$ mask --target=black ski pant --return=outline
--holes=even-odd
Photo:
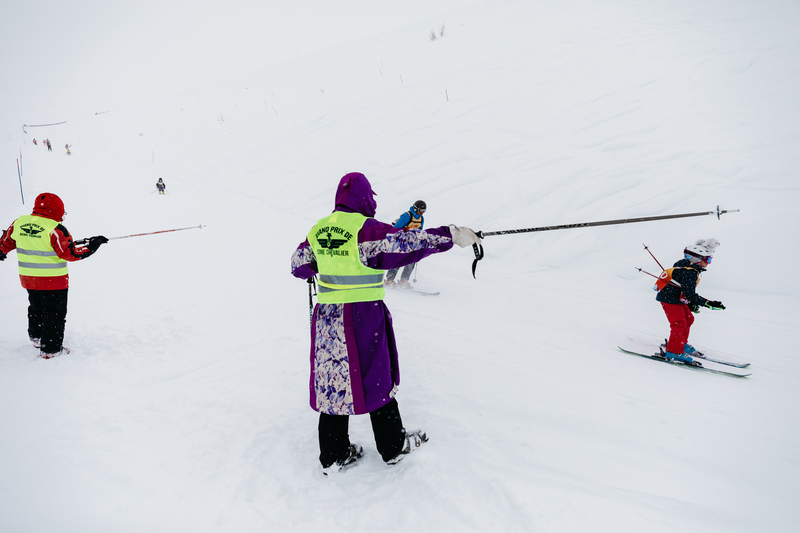
[[[50,354],[59,352],[62,348],[67,311],[68,289],[56,290],[35,290],[27,289],[29,299],[28,318],[28,332],[30,340],[41,339],[41,352]]]
[[[389,403],[378,409],[369,413],[377,449],[384,461],[392,459],[402,450],[405,439],[405,432],[402,422],[397,401],[393,398]],[[319,429],[320,462],[325,469],[338,461],[342,461],[348,457],[350,442],[348,433],[349,421],[349,415],[330,415],[320,412],[318,431]]]

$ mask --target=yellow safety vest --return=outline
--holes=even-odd
[[[382,300],[385,294],[382,270],[369,268],[361,263],[359,256],[358,234],[367,218],[360,214],[337,211],[318,221],[308,234],[307,239],[311,246],[316,259],[319,276],[319,288],[318,299],[319,303],[349,303]]]
[[[23,215],[15,221],[12,237],[16,243],[16,249],[18,258],[19,272],[21,276],[42,277],[56,277],[68,275],[67,261],[58,257],[51,243],[50,236],[60,222],[51,219],[32,215]]]
[[[408,229],[421,229],[423,220],[422,216],[415,216],[413,212],[409,210],[410,219],[409,223],[405,227]]]

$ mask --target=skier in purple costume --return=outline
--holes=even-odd
[[[408,432],[404,429],[395,397],[400,380],[397,350],[390,312],[381,298],[376,300],[339,304],[318,303],[314,309],[310,359],[311,373],[309,386],[311,408],[320,413],[319,429],[320,461],[324,470],[345,468],[363,455],[363,448],[350,443],[348,433],[349,415],[370,414],[376,445],[384,461],[392,465],[428,439],[422,431]],[[360,263],[372,269],[389,270],[417,262],[430,255],[449,250],[456,244],[462,247],[481,242],[472,229],[450,225],[419,231],[409,232],[374,219],[377,206],[370,183],[362,173],[349,173],[340,180],[336,195],[334,212],[357,213],[367,217],[357,236]],[[317,275],[317,259],[307,238],[298,246],[291,259],[292,276],[307,280]]]

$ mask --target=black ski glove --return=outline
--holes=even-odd
[[[103,244],[108,242],[107,238],[103,236],[94,236],[90,238],[89,237],[87,246],[92,252],[96,252],[99,247]]]
[[[706,307],[713,310],[724,310],[725,306],[719,301],[708,301],[703,305]]]
[[[0,261],[4,261],[6,259],[7,255],[1,252],[0,253]]]

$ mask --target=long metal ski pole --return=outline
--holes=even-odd
[[[739,212],[739,210],[721,210],[718,205],[716,211],[709,211],[690,213],[643,217],[579,223],[518,229],[483,232],[478,230],[477,235],[482,238],[489,236],[523,233],[589,227],[633,223],[671,219],[713,215],[717,215],[718,220],[722,214],[728,213]]]
[[[135,234],[121,236],[109,238],[109,240],[121,239],[134,237],[151,235],[163,233],[180,231],[194,229],[201,229],[205,227],[204,225],[199,225],[190,227],[174,229],[156,231],[152,232]]]
[[[724,214],[728,213],[739,212],[739,209],[731,210],[721,210],[718,205],[715,211],[709,211],[656,216],[631,218],[569,224],[528,228],[483,232],[485,231],[477,231],[476,234],[482,239],[489,236],[515,234],[533,232],[601,226],[634,223],[692,217],[712,215],[716,215],[718,219]],[[473,278],[475,276],[475,271],[478,261],[484,257],[484,252],[481,244],[473,244],[473,249],[475,256],[472,267]]]

